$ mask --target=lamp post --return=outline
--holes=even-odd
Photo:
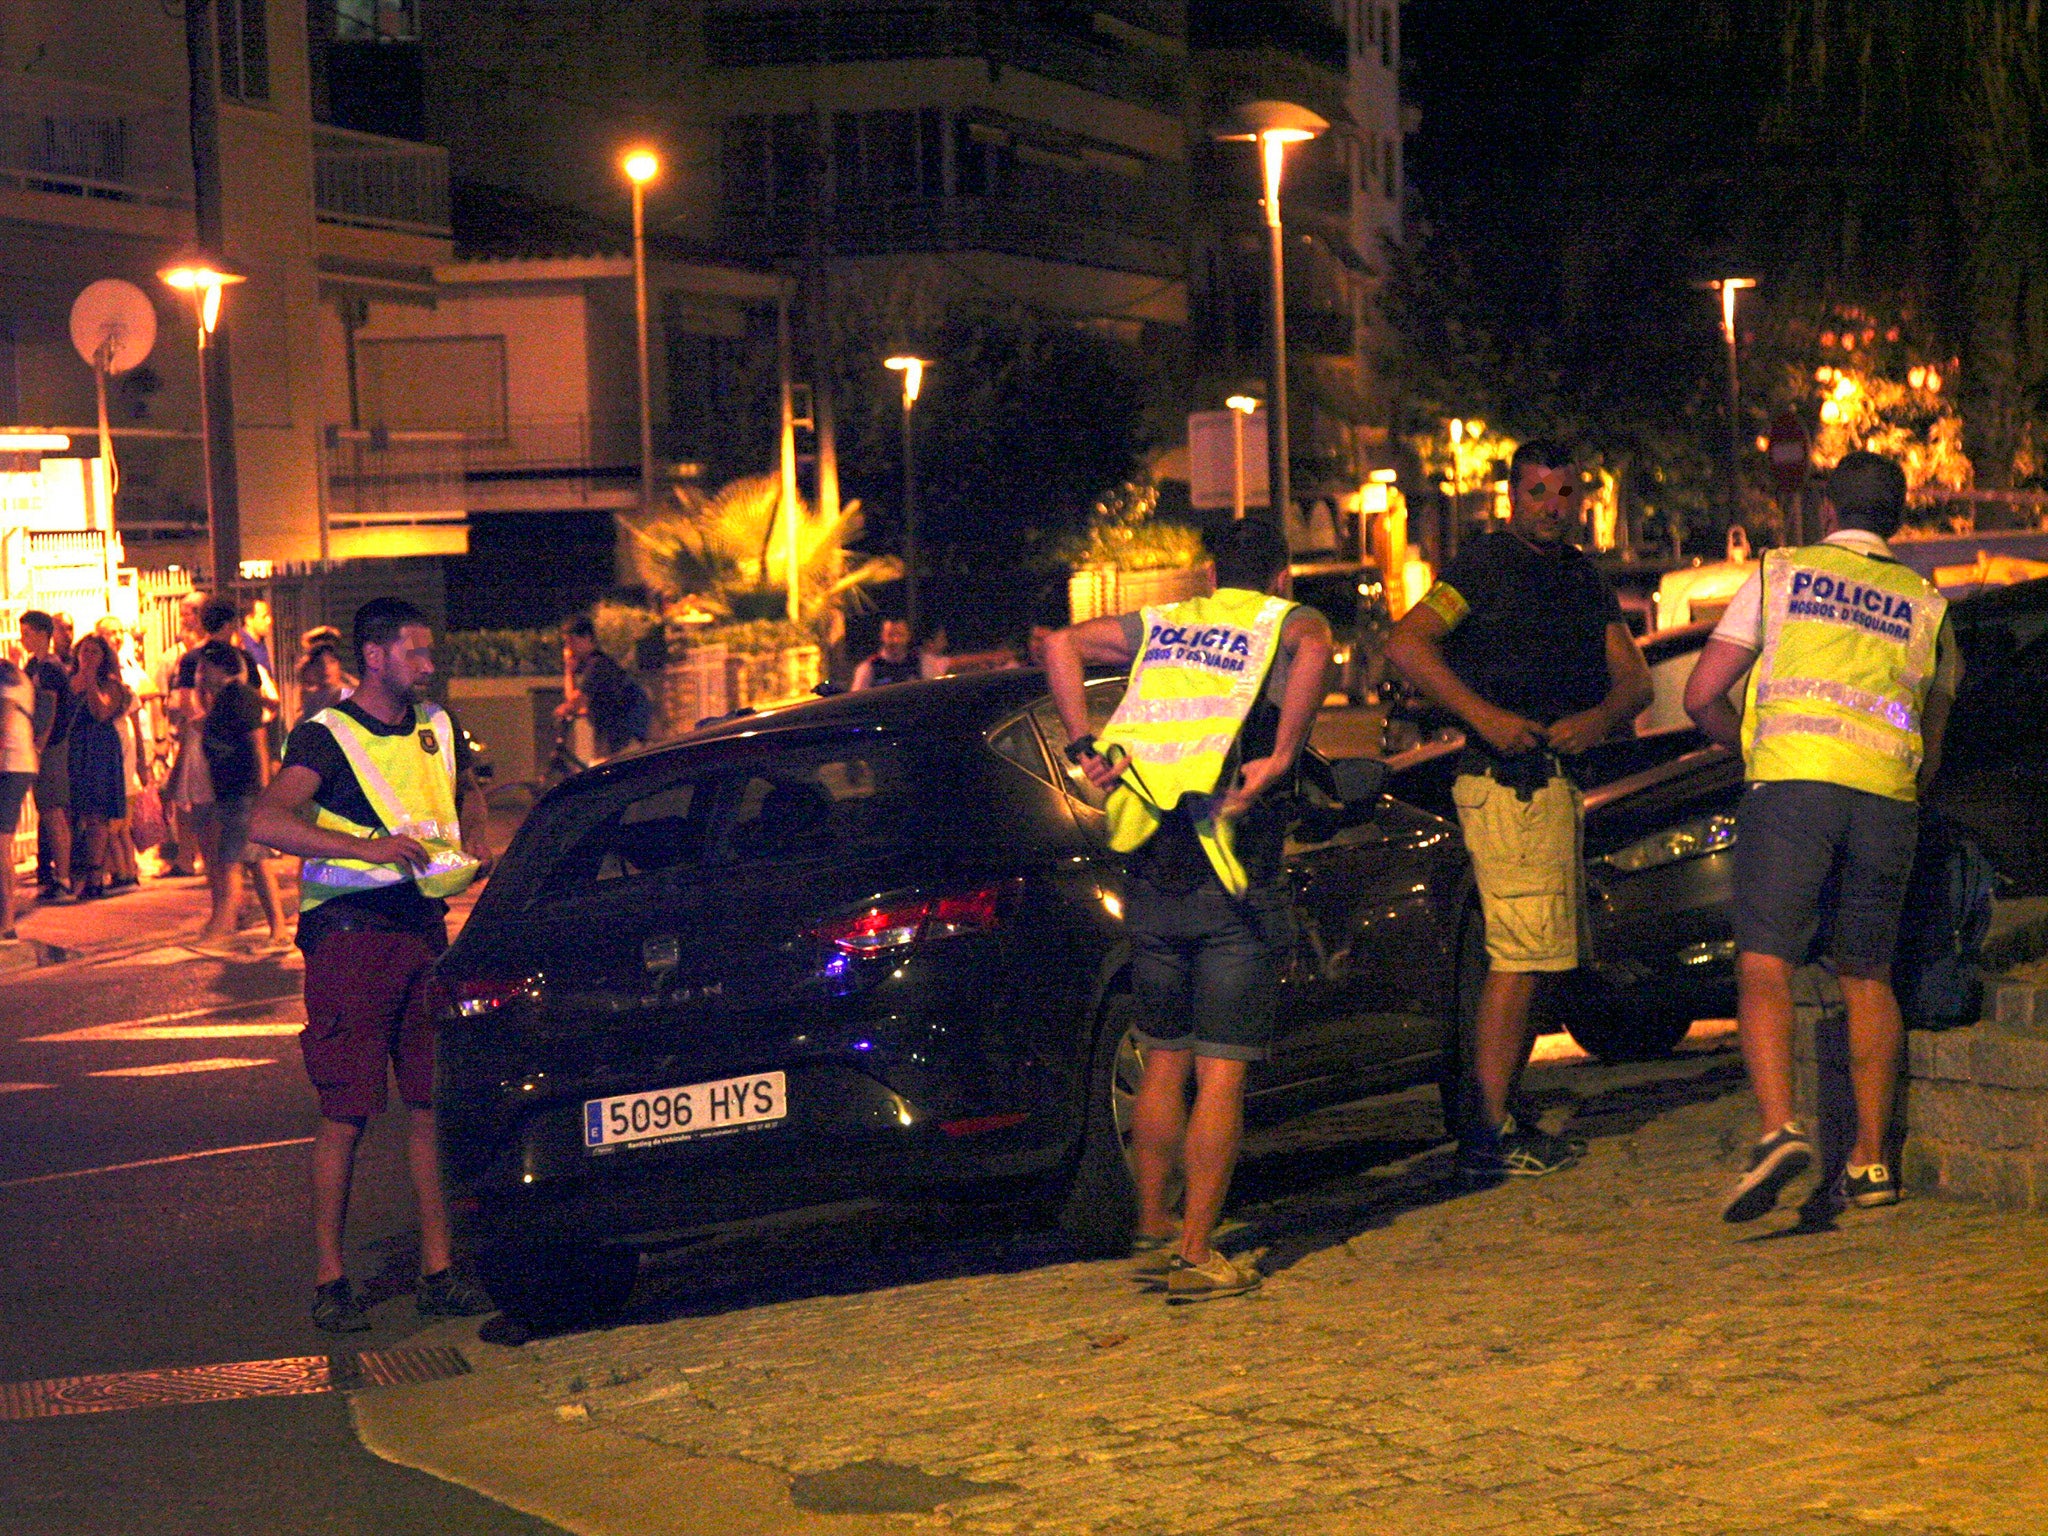
[[[620,165],[631,185],[631,191],[639,427],[641,502],[643,511],[652,507],[654,492],[654,461],[651,427],[651,397],[649,351],[649,327],[644,216],[645,186],[659,174],[660,164],[656,155],[648,149],[636,149],[625,156]]]
[[[211,340],[219,322],[223,288],[244,281],[244,276],[204,257],[189,258],[160,271],[159,277],[167,286],[190,295],[194,306],[198,360],[200,429],[210,578],[217,585],[233,579],[220,538],[208,365]]]
[[[1309,110],[1287,102],[1255,101],[1242,106],[1236,114],[1242,130],[1218,135],[1224,141],[1257,142],[1261,151],[1264,183],[1264,210],[1269,239],[1271,291],[1271,419],[1268,436],[1270,502],[1282,527],[1291,504],[1289,420],[1285,312],[1284,243],[1279,199],[1286,146],[1311,141],[1330,126],[1327,121]]]
[[[1225,403],[1232,414],[1233,438],[1233,520],[1243,520],[1246,514],[1246,497],[1244,431],[1246,418],[1257,411],[1260,402],[1252,396],[1239,394],[1228,398]]]
[[[1728,466],[1731,522],[1740,513],[1740,474],[1741,432],[1736,318],[1738,296],[1741,290],[1754,288],[1758,285],[1755,278],[1732,276],[1708,281],[1699,285],[1718,292],[1721,314],[1721,326],[1726,349],[1728,426]]]
[[[916,509],[913,428],[913,412],[920,393],[923,374],[930,362],[917,356],[904,354],[887,358],[884,366],[903,375],[902,416],[905,616],[914,638],[919,635],[917,514]]]

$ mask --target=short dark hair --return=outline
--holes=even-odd
[[[1539,438],[1521,444],[1515,451],[1510,461],[1508,481],[1511,488],[1518,486],[1523,468],[1532,464],[1545,470],[1567,468],[1577,464],[1577,454],[1573,447],[1558,440]]]
[[[237,605],[228,599],[216,597],[207,601],[199,610],[199,622],[203,631],[209,634],[235,625],[241,617]]]
[[[51,615],[45,611],[32,609],[22,612],[19,621],[19,627],[25,630],[32,629],[46,636],[54,635],[55,623]]]
[[[213,668],[233,679],[241,679],[245,674],[245,664],[243,652],[236,646],[224,640],[210,640],[199,648],[198,655],[201,664]]]
[[[1285,538],[1275,523],[1265,518],[1248,517],[1231,523],[1210,542],[1216,586],[1263,592],[1276,574],[1288,567],[1290,556]]]
[[[374,598],[357,608],[353,620],[353,643],[359,665],[366,667],[366,649],[371,646],[386,647],[397,639],[405,626],[428,626],[427,616],[410,602],[394,597]]]
[[[1844,456],[1827,477],[1825,495],[1835,508],[1838,526],[1858,528],[1888,539],[1896,533],[1904,518],[1907,485],[1904,471],[1896,462],[1867,450],[1855,450]]]
[[[593,620],[585,615],[578,615],[565,622],[562,631],[565,638],[575,637],[586,638],[595,641],[596,633]]]

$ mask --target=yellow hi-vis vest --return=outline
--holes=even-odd
[[[1833,544],[1767,552],[1762,565],[1762,649],[1749,679],[1742,734],[1748,779],[1760,781],[1797,780],[1823,781],[1910,803],[1917,798],[1916,777],[1923,756],[1922,713],[1934,670],[1946,602],[1929,583],[1899,562]]]
[[[1143,845],[1186,794],[1198,797],[1199,805],[1190,807],[1196,833],[1222,885],[1235,896],[1248,890],[1249,877],[1234,853],[1232,824],[1215,820],[1210,800],[1223,780],[1243,724],[1262,694],[1291,602],[1241,589],[1228,589],[1141,613],[1145,633],[1122,701],[1099,736],[1102,747],[1121,746],[1132,764],[1105,804],[1112,850],[1128,853]]]
[[[414,705],[415,730],[402,735],[377,735],[337,708],[325,708],[310,718],[327,729],[342,751],[366,800],[382,824],[381,828],[362,827],[324,807],[315,805],[314,825],[365,839],[387,834],[412,836],[427,846],[434,858],[418,875],[398,866],[345,859],[308,859],[302,862],[300,910],[306,912],[332,898],[413,882],[425,896],[440,898],[456,894],[473,882],[479,862],[463,851],[458,815],[453,723],[443,709],[421,700]]]

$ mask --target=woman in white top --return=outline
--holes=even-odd
[[[19,662],[19,654],[11,644],[0,652],[0,938],[15,939],[14,842],[25,797],[37,774],[38,760],[34,739],[34,686]]]

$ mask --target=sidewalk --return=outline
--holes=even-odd
[[[1726,1034],[1667,1064],[1612,1068],[1560,1061],[1532,1072],[1534,1090],[1593,1144],[1576,1171],[1450,1199],[1432,1096],[1425,1093],[1324,1113],[1254,1145],[1243,1173],[1245,1241],[1272,1247],[1257,1296],[1174,1310],[1134,1290],[1118,1264],[1061,1262],[1041,1241],[936,1231],[890,1212],[803,1236],[738,1239],[647,1276],[628,1325],[506,1349],[478,1341],[475,1322],[431,1328],[416,1343],[460,1343],[476,1372],[459,1380],[357,1394],[353,1409],[368,1447],[592,1536],[709,1532],[1496,1533],[1768,1533],[1772,1536],[2035,1536],[2048,1527],[2047,1221],[1927,1199],[1844,1217],[1837,1231],[1796,1233],[1787,1215],[1732,1229],[1716,1213],[1754,1129],[1739,1066]]]

